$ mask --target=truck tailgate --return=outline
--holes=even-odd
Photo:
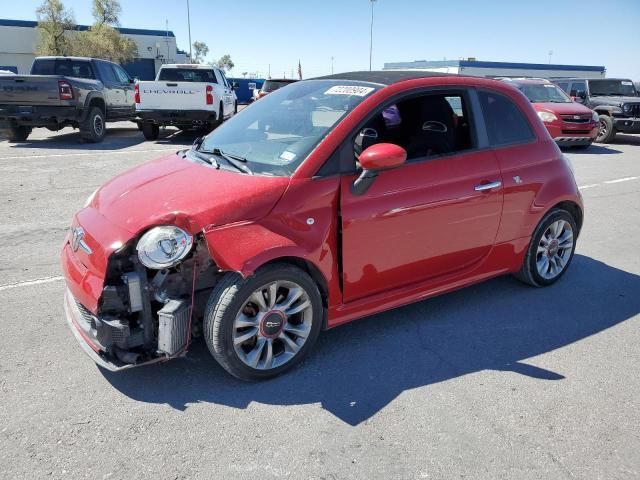
[[[24,75],[2,75],[0,78],[0,105],[24,105],[55,106],[69,103],[60,100],[59,93],[58,81],[61,77],[56,76]]]
[[[206,91],[207,83],[193,82],[141,81],[139,85],[140,103],[135,106],[139,110],[205,110],[209,109],[214,110],[215,106],[206,104]]]

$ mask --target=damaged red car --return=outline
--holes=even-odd
[[[513,86],[495,80],[419,72],[354,72],[299,82],[275,91],[187,149],[129,170],[98,189],[74,217],[61,254],[67,288],[64,303],[71,329],[86,352],[104,369],[119,370],[178,357],[186,353],[194,335],[202,335],[213,357],[231,374],[246,380],[266,379],[290,369],[308,354],[322,330],[508,273],[535,287],[551,285],[568,270],[583,220],[583,203],[568,162],[549,135],[527,98]]]

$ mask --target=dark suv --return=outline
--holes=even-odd
[[[609,143],[614,139],[617,132],[630,133],[640,133],[640,97],[632,81],[627,79],[562,79],[554,82],[576,101],[585,105],[598,113],[600,121],[599,131],[596,142]]]

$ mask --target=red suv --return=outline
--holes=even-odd
[[[507,79],[503,81],[509,82],[521,91],[530,101],[552,137],[561,147],[570,146],[587,148],[595,141],[599,130],[599,119],[598,114],[587,107],[572,100],[561,88],[546,79]]]
[[[230,373],[242,379],[264,379],[288,370],[308,354],[321,331],[369,315],[437,295],[508,273],[538,288],[555,283],[569,268],[583,220],[582,201],[570,167],[524,95],[506,83],[488,79],[417,72],[356,72],[303,81],[272,93],[187,149],[132,169],[100,187],[74,217],[61,256],[67,287],[64,306],[72,331],[90,356],[105,369],[117,370],[181,356],[188,350],[193,332],[201,332],[214,358]]]

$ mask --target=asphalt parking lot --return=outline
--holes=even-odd
[[[458,292],[365,319],[322,334],[312,357],[291,373],[267,383],[249,384],[232,379],[211,358],[200,340],[185,359],[114,374],[100,370],[79,348],[63,317],[61,273],[58,254],[72,215],[96,187],[124,170],[192,143],[194,136],[172,130],[154,142],[146,142],[132,123],[111,124],[104,144],[81,144],[78,132],[37,130],[25,144],[13,144],[0,140],[0,210],[3,236],[0,269],[1,327],[0,350],[0,478],[180,479],[185,478],[446,479],[640,479],[640,136],[620,136],[615,145],[595,145],[583,152],[568,152],[585,200],[586,218],[572,268],[559,283],[548,289],[531,289],[510,278],[501,278]]]

